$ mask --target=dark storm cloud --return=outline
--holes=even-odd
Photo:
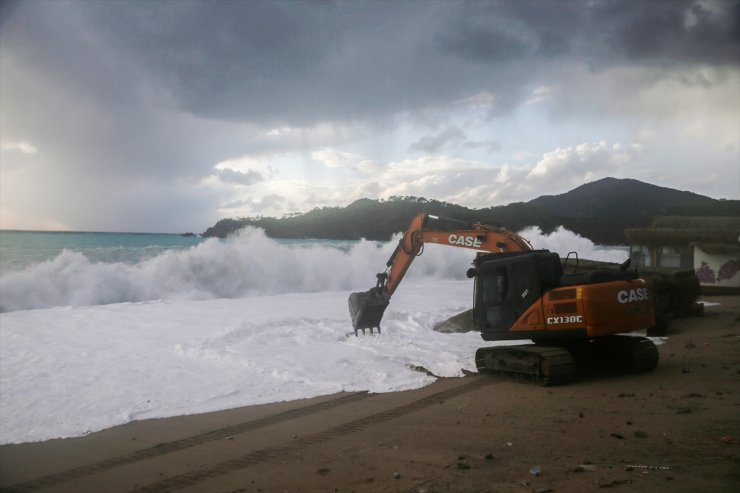
[[[197,114],[215,118],[285,123],[287,114],[296,123],[337,118],[353,119],[375,106],[387,109],[398,105],[398,97],[387,98],[397,87],[395,82],[404,61],[416,58],[415,40],[404,36],[402,19],[414,19],[418,4],[398,3],[259,2],[219,2],[99,3],[86,11],[91,27],[140,67],[144,67],[155,80],[167,87],[182,108]]]
[[[355,120],[428,106],[467,97],[484,90],[500,94],[500,111],[510,110],[525,99],[540,62],[577,59],[599,69],[617,64],[650,63],[665,65],[692,63],[738,64],[740,1],[714,1],[712,9],[696,1],[573,1],[557,2],[532,0],[483,2],[283,2],[277,1],[39,2],[24,4],[3,17],[17,17],[27,21],[3,40],[10,50],[20,49],[24,59],[54,71],[64,81],[107,100],[125,101],[149,87],[162,88],[176,108],[210,118],[268,123],[275,125],[300,125],[332,120]]]
[[[248,156],[269,164],[270,156],[368,142],[367,162],[405,158],[382,150],[385,136],[399,136],[411,127],[410,142],[398,142],[399,149],[431,153],[480,148],[492,153],[510,143],[486,139],[474,126],[481,120],[514,111],[523,104],[547,100],[549,111],[572,119],[584,108],[608,119],[623,109],[641,114],[669,110],[645,108],[646,88],[657,90],[665,79],[687,86],[720,86],[733,78],[740,59],[740,0],[610,1],[591,0],[555,1],[190,1],[41,0],[18,2],[0,0],[0,120],[3,144],[3,170],[22,170],[28,183],[42,182],[49,185],[33,199],[54,212],[80,184],[99,206],[77,194],[81,210],[95,217],[126,210],[126,196],[146,195],[156,207],[158,188],[167,188],[161,199],[209,210],[229,199],[200,191],[205,178],[213,176],[215,164]],[[271,178],[245,169],[243,173],[214,172],[223,183],[260,187]],[[12,148],[24,142],[38,150],[31,160]],[[110,201],[99,182],[123,191],[117,201]],[[277,196],[249,201],[253,208],[279,203]],[[616,79],[606,99],[604,85]],[[645,69],[608,72],[612,67]],[[467,112],[474,117],[454,119]],[[504,131],[494,137],[507,139]]]
[[[455,143],[461,143],[465,141],[465,136],[461,129],[454,127],[450,127],[435,135],[422,137],[420,140],[410,145],[409,149],[413,151],[422,151],[426,153],[435,153],[446,146]]]
[[[638,61],[648,61],[671,65],[700,62],[737,65],[740,61],[740,2],[733,0],[720,0],[704,2],[693,0],[643,0],[625,1],[603,0],[575,0],[556,2],[545,0],[531,0],[522,2],[503,1],[499,2],[465,3],[462,8],[468,14],[449,23],[450,32],[438,38],[444,48],[481,62],[503,61],[518,57],[549,56],[578,57],[593,66],[601,66]]]
[[[418,151],[429,154],[434,154],[448,147],[462,147],[470,149],[483,149],[489,152],[495,152],[500,150],[500,144],[494,140],[490,140],[483,142],[468,140],[463,131],[459,127],[451,126],[434,135],[428,135],[423,137],[409,146],[409,151]]]
[[[634,61],[658,62],[664,64],[681,63],[740,64],[740,2],[720,0],[716,2],[675,1],[636,2],[640,8],[629,8],[625,5],[633,2],[605,2],[597,5],[591,17],[595,25],[610,26],[605,32],[604,44],[610,46],[614,57],[622,57]]]

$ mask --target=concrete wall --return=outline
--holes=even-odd
[[[736,289],[740,289],[740,254],[710,254],[701,250],[700,246],[694,246],[694,268],[702,288]]]

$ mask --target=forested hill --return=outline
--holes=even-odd
[[[630,179],[605,178],[579,187],[564,194],[540,197],[530,201],[479,209],[472,209],[449,203],[414,197],[396,197],[386,200],[360,199],[345,207],[326,207],[281,218],[262,217],[233,219],[223,219],[202,234],[207,237],[223,237],[248,225],[260,227],[271,237],[284,238],[361,239],[387,241],[395,233],[405,230],[413,216],[421,212],[472,222],[499,224],[516,231],[528,226],[539,226],[544,232],[549,232],[561,225],[599,244],[612,245],[628,243],[623,232],[626,228],[648,227],[656,217],[666,215],[703,216],[740,216],[740,200],[718,200],[688,192],[661,187]]]

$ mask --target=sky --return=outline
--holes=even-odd
[[[276,216],[330,206],[344,206],[359,198],[425,197],[477,208],[530,200],[541,195],[558,194],[603,177],[629,178],[718,198],[740,199],[740,0],[607,1],[263,1],[8,1],[0,3],[0,228],[86,231],[201,232],[223,217]]]

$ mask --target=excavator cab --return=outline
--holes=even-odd
[[[546,292],[558,286],[563,275],[559,255],[545,250],[481,255],[475,260],[472,274],[476,279],[474,311],[474,322],[476,329],[480,331],[484,340],[496,340],[509,338],[510,330],[516,321]]]

